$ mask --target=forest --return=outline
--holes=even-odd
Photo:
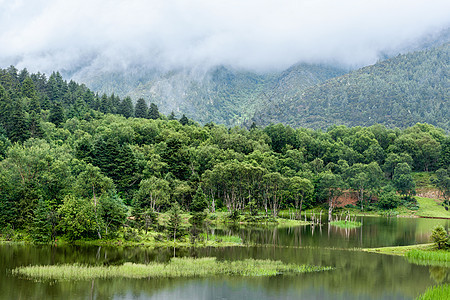
[[[153,221],[156,213],[172,210],[196,213],[226,211],[232,215],[247,212],[252,214],[276,217],[282,209],[293,209],[300,214],[301,210],[319,206],[327,209],[330,215],[337,204],[336,200],[346,190],[356,191],[358,198],[358,207],[363,210],[391,209],[403,204],[414,208],[415,185],[412,176],[412,172],[431,172],[436,185],[448,200],[450,196],[450,137],[444,130],[425,123],[418,123],[405,129],[391,128],[378,124],[367,127],[353,127],[330,125],[326,131],[292,127],[281,124],[271,124],[265,127],[253,125],[249,128],[231,127],[209,123],[202,125],[186,117],[161,114],[157,105],[141,98],[134,104],[131,98],[96,94],[83,85],[72,81],[67,83],[57,71],[48,76],[40,73],[31,74],[25,69],[20,71],[13,66],[0,70],[0,228],[27,231],[36,242],[47,242],[61,235],[70,240],[106,238],[115,235],[124,225],[142,227]]]
[[[410,127],[418,122],[432,124],[448,131],[450,130],[449,76],[450,44],[446,44],[425,50],[400,55],[331,79],[308,88],[293,95],[286,96],[283,92],[273,98],[271,105],[260,105],[252,120],[261,125],[268,125],[272,122],[281,122],[295,127],[300,126],[327,129],[330,123],[351,126],[370,126],[376,124],[382,124],[390,128],[396,127],[403,128]]]

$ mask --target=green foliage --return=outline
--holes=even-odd
[[[439,225],[434,228],[431,235],[431,240],[434,242],[438,249],[446,249],[450,247],[450,239],[449,235],[445,229],[442,225]]]
[[[407,163],[399,163],[395,169],[394,172],[393,179],[392,181],[394,186],[401,195],[408,196],[415,195],[415,184],[412,177],[411,173],[411,169]]]
[[[53,225],[55,221],[53,215],[55,214],[51,212],[51,207],[46,203],[43,200],[39,200],[36,209],[34,213],[34,218],[30,228],[31,236],[34,242],[39,243],[46,243],[52,240],[54,236]]]
[[[59,73],[53,73],[48,80],[41,74],[21,73],[24,80],[18,80],[17,72],[11,69],[0,71],[0,225],[28,231],[37,240],[46,241],[49,235],[64,234],[71,240],[114,236],[127,221],[137,228],[147,230],[157,228],[156,213],[167,210],[176,202],[185,210],[195,214],[191,219],[200,232],[204,209],[241,213],[250,211],[253,216],[246,216],[246,221],[264,222],[275,218],[280,210],[294,208],[299,217],[301,209],[328,205],[331,214],[341,193],[349,189],[358,193],[361,203],[367,209],[377,197],[381,208],[389,209],[398,206],[398,196],[385,190],[380,194],[382,185],[394,185],[404,195],[409,196],[406,206],[417,209],[417,202],[412,201],[410,196],[414,194],[414,179],[410,172],[424,170],[437,170],[434,183],[444,192],[448,170],[446,165],[448,134],[432,125],[418,124],[404,130],[387,128],[381,125],[362,127],[332,126],[326,131],[298,128],[277,124],[266,127],[254,126],[250,130],[240,127],[230,128],[212,123],[202,126],[191,120],[181,123],[161,115],[157,119],[131,117],[132,109],[131,97],[122,101],[115,95],[98,96],[82,85],[64,81]],[[214,75],[218,81],[237,83],[226,70],[218,70]],[[430,207],[443,215],[447,213],[441,203],[430,202]],[[51,110],[58,106],[63,118],[53,118]],[[132,204],[132,219],[126,220],[126,205]],[[81,213],[80,224],[68,224],[77,213]],[[182,235],[179,225],[169,233],[178,237]],[[425,213],[421,206],[416,214]]]
[[[144,99],[143,98],[139,98],[136,103],[135,112],[135,117],[138,118],[147,118],[148,116],[148,108],[146,103]]]
[[[448,93],[448,76],[435,70],[446,70],[449,59],[450,42],[441,46],[398,56],[329,80],[298,93],[290,94],[283,94],[271,98],[269,105],[260,105],[254,116],[249,122],[254,121],[259,125],[268,125],[272,123],[282,123],[297,127],[319,128],[326,129],[331,124],[342,124],[348,126],[369,126],[379,123],[391,128],[405,128],[419,122],[432,124],[440,127],[447,131],[450,130],[449,124],[450,109]],[[439,149],[427,148],[433,152]]]
[[[61,217],[61,220],[59,224],[59,228],[64,234],[69,241],[74,241],[80,239],[88,239],[97,237],[97,227],[100,226],[99,221],[95,216],[95,208],[89,200],[72,196],[66,196],[62,205],[58,211]]]
[[[168,238],[171,239],[175,240],[180,237],[184,235],[184,231],[181,227],[181,210],[178,203],[174,202],[172,206],[168,212],[169,216],[169,221],[167,225]]]
[[[396,190],[389,189],[385,189],[381,194],[377,204],[379,208],[387,210],[390,209],[394,209],[398,207],[401,203],[401,199],[400,198],[395,191]]]
[[[208,206],[207,199],[206,201],[206,196],[203,191],[201,187],[199,186],[192,200],[192,204],[191,205],[190,210],[194,212],[203,212]]]

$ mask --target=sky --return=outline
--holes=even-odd
[[[450,26],[450,0],[238,0],[79,0],[75,1],[59,0],[0,0],[0,67],[4,68],[12,64],[21,69],[26,67],[33,72],[39,71],[48,73],[54,70],[77,70],[85,68],[106,71],[119,71],[135,66],[144,66],[169,70],[175,68],[191,68],[201,66],[225,65],[256,71],[282,70],[298,62],[339,64],[350,67],[372,64],[379,59],[380,53],[394,51],[414,42],[417,38],[429,34],[434,34]]]

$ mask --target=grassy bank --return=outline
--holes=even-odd
[[[428,300],[445,299],[449,299],[450,291],[450,287],[449,283],[444,285],[438,286],[434,286],[427,289],[427,290],[424,294],[420,295],[415,299],[417,300]]]
[[[71,265],[35,266],[20,267],[12,270],[12,274],[40,280],[60,280],[65,281],[115,278],[164,278],[187,277],[200,277],[220,275],[251,276],[272,276],[280,274],[293,274],[322,271],[331,269],[331,267],[322,267],[305,265],[285,264],[280,261],[262,260],[257,260],[249,259],[241,261],[217,261],[216,258],[206,257],[208,258],[172,258],[169,263],[162,263],[140,264],[128,263],[118,266],[93,266]]]
[[[411,245],[405,246],[381,247],[379,248],[366,248],[360,249],[365,252],[376,253],[392,255],[396,255],[405,256],[407,252],[413,250],[413,249],[418,250],[431,251],[435,248],[433,242],[428,244]]]
[[[393,247],[370,248],[362,249],[362,251],[374,253],[384,254],[391,255],[397,255],[406,257],[409,262],[419,265],[432,266],[437,266],[450,267],[450,251],[444,250],[438,250],[434,244],[422,244],[418,245],[401,246]]]

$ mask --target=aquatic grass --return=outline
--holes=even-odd
[[[417,297],[416,300],[426,300],[445,299],[449,299],[450,291],[450,287],[449,283],[444,285],[438,286],[433,286],[428,288],[425,293],[422,294]]]
[[[350,221],[341,220],[337,221],[332,221],[329,223],[333,226],[336,226],[340,228],[349,229],[357,228],[362,226],[362,223],[358,221]]]
[[[140,264],[128,263],[118,266],[85,266],[77,264],[69,265],[32,266],[20,267],[12,270],[13,275],[22,276],[39,280],[57,280],[66,281],[115,278],[165,278],[188,277],[200,277],[220,275],[243,276],[272,276],[280,274],[293,274],[331,270],[331,267],[324,267],[305,265],[285,264],[280,261],[262,260],[247,259],[240,261],[217,261],[216,258],[208,257],[203,258],[173,258],[167,263],[160,263]]]
[[[415,249],[408,251],[405,255],[409,262],[420,265],[431,266],[437,266],[450,267],[450,251],[440,250],[424,250]]]
[[[209,235],[208,238],[209,241],[221,243],[225,244],[229,243],[236,244],[242,244],[243,242],[241,237],[232,235]],[[202,234],[202,235],[206,240],[206,234]]]

